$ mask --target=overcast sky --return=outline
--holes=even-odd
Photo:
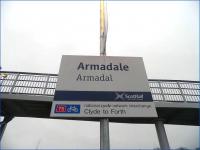
[[[99,55],[99,36],[100,24],[99,1],[77,1],[73,2],[69,1],[45,1],[41,2],[37,1],[1,1],[1,63],[3,70],[12,71],[51,73],[58,73],[61,56],[70,54],[79,55]],[[143,57],[148,77],[148,78],[165,79],[199,80],[199,2],[197,1],[135,1],[110,1],[107,3],[108,19],[107,55],[112,56],[138,56]],[[22,118],[15,118],[8,126],[2,141],[2,148],[34,148],[37,146],[40,148],[99,148],[99,122],[92,122],[60,120],[53,120]],[[116,124],[110,123],[111,148],[154,148],[159,146],[154,125],[150,125]],[[166,128],[170,144],[172,148],[183,147],[194,148],[199,146],[198,141],[198,127],[185,126],[167,125]]]

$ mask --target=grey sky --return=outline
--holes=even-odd
[[[169,79],[199,80],[199,1],[140,1],[128,1],[124,2],[120,1],[109,1],[107,4],[109,25],[108,30],[107,55],[112,56],[140,56],[144,58],[148,78]],[[86,55],[99,55],[99,1],[77,1],[73,2],[67,1],[49,1],[44,2],[32,1],[1,1],[1,33],[2,39],[1,44],[1,62],[3,70],[52,73],[58,73],[61,57],[63,54]],[[99,148],[99,122],[83,122],[63,120],[50,120],[23,118],[16,118],[9,124],[2,142],[2,148],[34,148],[40,140],[39,148]],[[158,147],[158,142],[155,130],[154,125],[112,124],[110,124],[111,144],[111,148],[153,148]],[[167,125],[166,129],[172,149],[182,146],[190,148],[194,148],[198,146],[198,127]]]

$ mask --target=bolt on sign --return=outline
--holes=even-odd
[[[133,117],[138,118],[153,118],[157,117],[157,114],[150,90],[144,65],[142,57],[122,57],[100,56],[81,56],[63,55],[62,58],[59,72],[57,85],[56,88],[50,116],[53,117],[60,117],[64,118],[75,117],[81,118],[82,117],[92,118],[97,117],[104,117],[109,118],[113,117],[120,118],[120,117],[127,118]]]

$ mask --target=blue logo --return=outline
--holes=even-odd
[[[56,104],[55,109],[55,113],[72,113],[79,114],[80,112],[80,105],[76,104]]]

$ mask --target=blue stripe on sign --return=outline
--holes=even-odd
[[[68,100],[81,101],[153,101],[152,97],[151,92],[120,92],[102,91],[56,91],[55,93],[54,100],[57,101],[64,101]]]

